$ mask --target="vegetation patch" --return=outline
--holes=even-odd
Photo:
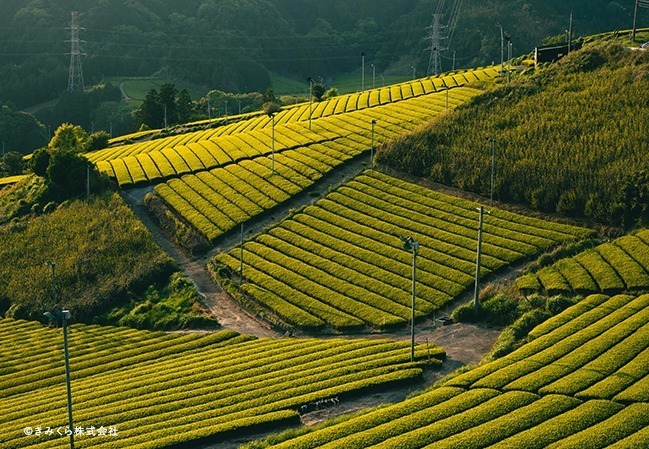
[[[90,326],[75,324],[70,327],[70,352],[75,424],[85,428],[99,422],[116,427],[119,437],[103,441],[111,447],[148,448],[215,442],[298,423],[300,411],[317,407],[332,407],[356,395],[406,383],[410,385],[419,380],[425,366],[440,366],[444,350],[418,345],[415,349],[415,362],[410,362],[410,343],[375,339],[259,339],[229,331],[222,331],[210,334],[168,334],[105,326]],[[0,380],[0,407],[7,412],[0,415],[0,445],[19,448],[33,446],[34,439],[15,431],[44,421],[54,428],[65,425],[64,369],[60,331],[36,323],[10,319],[0,319],[0,335],[5,355]],[[90,436],[78,436],[78,444],[88,444]],[[97,394],[98,385],[105,386],[104,394]]]
[[[340,330],[353,330],[365,326],[383,330],[405,325],[410,317],[410,295],[412,254],[404,249],[400,237],[412,236],[421,245],[417,260],[418,280],[415,312],[417,319],[428,316],[473,284],[477,238],[477,215],[475,203],[446,195],[373,171],[366,171],[312,206],[306,208],[267,232],[244,244],[242,293],[273,311],[285,321],[303,329],[318,329],[325,325]],[[538,220],[494,209],[484,220],[482,275],[486,275],[512,262],[533,256],[561,242],[574,241],[592,234],[590,230]],[[234,279],[242,263],[239,249],[215,257],[216,273]],[[504,310],[495,310],[493,316],[505,319]]]
[[[486,196],[490,196],[492,153],[495,161],[494,197],[503,201],[525,204],[537,210],[590,219],[631,229],[646,224],[649,212],[647,149],[647,135],[644,116],[640,112],[649,100],[649,79],[646,75],[649,64],[649,52],[624,50],[622,46],[611,43],[592,43],[554,64],[516,78],[509,84],[502,84],[475,98],[452,114],[394,142],[379,150],[376,161],[402,171]]]

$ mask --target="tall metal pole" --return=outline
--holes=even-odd
[[[375,69],[375,65],[373,64],[371,64],[372,70],[372,89],[376,88],[375,87],[375,74],[376,70]]]
[[[501,41],[501,62],[500,77],[504,76],[504,33],[502,25],[499,24],[500,29]]]
[[[452,70],[455,71],[456,59],[456,52],[454,49],[453,53],[453,57]]]
[[[275,145],[275,129],[274,131],[275,123],[275,119],[274,121],[275,114],[273,113],[271,114],[272,122],[272,172],[275,173],[274,163]]]
[[[244,225],[242,221],[241,225],[240,238],[240,262],[239,273],[240,277],[239,282],[239,290],[241,290],[243,275],[243,252],[244,246],[243,248],[244,240]]]
[[[374,169],[374,136],[376,121],[374,118],[371,122],[371,168]]]
[[[70,376],[69,354],[68,347],[67,324],[67,319],[69,316],[69,310],[62,310],[62,318],[64,342],[64,348],[65,368],[67,392],[67,401],[70,435],[70,448],[74,449],[74,429],[72,407],[72,400]]]
[[[449,87],[450,86],[446,85],[446,111],[448,111],[449,105]]]
[[[474,303],[474,309],[477,315],[479,309],[479,305],[478,296],[479,290],[480,268],[481,250],[482,238],[483,216],[485,207],[481,206],[478,208],[479,214],[478,239],[477,245],[476,266],[475,278],[474,295],[473,301]]]
[[[313,129],[312,128],[312,106],[313,104],[312,97],[313,79],[310,77],[306,80],[309,81],[309,130]]]
[[[365,65],[365,59],[366,53],[364,52],[361,53],[362,63],[362,78],[361,91],[364,91],[365,89],[365,69],[364,71]]]
[[[571,10],[570,17],[569,32],[568,39],[568,43],[567,54],[569,54],[571,50],[572,39],[573,29],[573,14]]]
[[[416,287],[416,262],[417,252],[420,245],[416,242],[412,242],[412,252],[413,256],[412,263],[412,288],[411,311],[411,354],[410,361],[414,363],[415,332],[415,309]]]
[[[510,39],[508,42],[508,63],[507,76],[507,80],[508,84],[510,82],[511,74],[511,67],[512,51],[512,47],[513,45]]]
[[[495,139],[489,136],[486,141],[491,142],[491,168],[490,191],[490,206],[494,205],[493,204],[494,183],[495,175]]]
[[[635,42],[636,36],[637,15],[638,14],[639,0],[635,0],[634,14],[633,21],[632,34],[631,38],[632,42]]]

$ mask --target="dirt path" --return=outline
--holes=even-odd
[[[342,414],[353,412],[383,404],[401,402],[411,394],[431,385],[460,367],[479,363],[498,337],[500,330],[464,324],[443,325],[433,317],[415,326],[416,344],[429,344],[444,348],[448,356],[440,368],[425,368],[423,380],[411,385],[389,389],[341,401],[339,406],[307,413],[301,417],[302,424],[310,426]],[[206,267],[207,261],[216,254],[229,250],[240,242],[240,228],[234,229],[222,237],[211,251],[200,257],[193,257],[172,243],[161,230],[156,220],[152,218],[144,205],[144,196],[154,188],[150,186],[123,191],[122,196],[165,252],[176,261],[182,271],[194,282],[208,307],[224,328],[261,337],[278,337],[282,335],[243,308],[213,282]],[[245,225],[244,234],[248,238],[281,221],[293,210],[316,201],[325,195],[329,189],[345,182],[367,167],[369,157],[357,159],[332,173],[290,201],[258,217]],[[363,333],[345,336],[345,338],[386,338],[398,340],[411,340],[409,329],[387,333]],[[205,446],[205,449],[235,449],[245,442],[266,437],[268,433],[247,436]],[[446,315],[456,307],[470,299],[472,292],[467,292],[438,312],[437,316]],[[518,269],[511,269],[497,274],[497,279],[514,276]],[[334,338],[340,335],[324,335],[320,338]],[[303,339],[308,336],[296,336]]]
[[[153,191],[153,185],[121,191],[122,196],[133,211],[151,233],[154,239],[169,256],[173,258],[186,276],[193,281],[204,300],[204,304],[224,328],[259,337],[275,337],[283,335],[263,320],[259,319],[242,307],[228,295],[212,280],[206,267],[207,262],[216,254],[228,251],[240,242],[240,228],[237,227],[224,235],[208,253],[200,257],[191,256],[172,242],[162,231],[157,221],[151,217],[144,203],[145,194]],[[248,238],[281,221],[294,209],[313,203],[325,195],[330,188],[346,182],[368,166],[369,156],[364,156],[353,160],[324,177],[296,197],[248,222],[244,228],[244,236]]]

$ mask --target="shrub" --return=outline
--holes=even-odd
[[[560,313],[578,302],[574,299],[563,295],[559,295],[549,299],[547,302],[547,310],[554,315],[556,315]]]

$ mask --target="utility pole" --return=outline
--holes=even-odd
[[[374,169],[374,143],[375,129],[376,121],[374,118],[371,122],[371,168]]]
[[[412,286],[411,309],[411,354],[410,361],[413,362],[414,360],[415,332],[415,309],[416,287],[416,259],[419,248],[419,243],[415,241],[411,236],[402,239],[404,249],[412,251]]]
[[[362,65],[362,76],[361,91],[363,92],[365,89],[365,59],[366,53],[364,52],[361,53]]]
[[[313,98],[312,93],[313,83],[313,79],[310,77],[308,77],[307,80],[309,83],[309,130],[313,129],[312,128],[312,114]]]
[[[243,272],[243,253],[244,245],[243,247],[244,241],[244,224],[242,221],[241,225],[240,236],[240,258],[239,277],[240,275],[239,284],[239,289],[240,291],[242,286]]]
[[[453,57],[452,70],[455,71],[456,61],[456,52],[457,51],[453,50]]]
[[[496,25],[501,28],[500,29],[501,48],[500,69],[500,77],[504,76],[504,33],[503,28],[501,24]]]
[[[511,76],[511,67],[512,49],[512,45],[510,33],[506,33],[507,46],[508,50],[508,54],[507,75],[507,81],[509,84]]]
[[[490,208],[493,204],[494,183],[495,175],[495,147],[496,139],[490,137],[489,136],[488,141],[492,143],[491,154],[491,171],[490,194]]]
[[[71,44],[68,89],[71,92],[79,88],[83,91],[85,87],[81,62],[80,42],[82,42],[79,37],[79,32],[84,29],[78,26],[78,12],[74,11],[71,14],[71,22],[70,27],[66,28],[71,31],[71,38],[68,42]]]
[[[433,20],[430,27],[431,33],[429,38],[430,42],[430,47],[427,49],[430,50],[429,61],[427,72],[427,75],[437,75],[442,72],[441,59],[440,52],[445,49],[442,46],[442,40],[446,38],[442,35],[443,27],[441,21],[442,15],[440,12],[433,14]]]
[[[572,44],[573,26],[573,14],[571,10],[570,17],[569,29],[568,38],[568,45],[567,54],[570,54]]]
[[[488,214],[491,212],[485,211],[483,205],[476,209],[478,210],[479,214],[478,237],[477,247],[476,264],[475,280],[474,291],[474,296],[473,300],[474,304],[474,308],[476,315],[479,311],[479,302],[478,298],[479,294],[480,264],[481,254],[482,237],[483,219],[483,215],[485,212]]]
[[[632,34],[631,38],[632,42],[635,42],[636,34],[637,17],[639,4],[639,0],[635,0],[634,12],[633,21]]]

